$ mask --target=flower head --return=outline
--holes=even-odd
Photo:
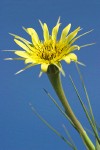
[[[32,43],[23,38],[17,35],[13,34],[10,35],[14,36],[14,39],[15,43],[16,43],[23,49],[21,50],[13,50],[12,52],[21,57],[15,58],[6,58],[6,60],[23,60],[27,66],[16,73],[17,74],[33,66],[37,65],[41,65],[41,72],[47,72],[49,65],[55,65],[64,75],[64,72],[61,65],[61,61],[63,60],[67,63],[70,64],[72,60],[73,61],[79,63],[76,54],[74,54],[74,50],[78,50],[82,47],[89,45],[91,44],[89,44],[81,46],[77,45],[74,45],[74,42],[82,36],[92,31],[93,30],[84,33],[78,36],[77,37],[78,32],[82,29],[80,27],[76,28],[73,32],[69,33],[71,26],[71,24],[68,24],[62,31],[60,38],[58,40],[57,37],[58,31],[61,24],[60,21],[60,19],[58,19],[57,24],[53,27],[52,32],[50,35],[48,27],[46,23],[43,23],[39,20],[41,26],[43,31],[43,36],[44,40],[42,41],[40,40],[38,35],[34,28],[22,28],[30,35]]]

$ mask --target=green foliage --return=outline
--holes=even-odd
[[[70,146],[73,150],[77,150],[76,146],[74,145],[71,138],[67,132],[66,132],[68,135],[69,139],[68,140],[54,128],[39,114],[35,109],[31,103],[29,104],[31,108],[34,113],[46,126],[51,130],[59,137]]]

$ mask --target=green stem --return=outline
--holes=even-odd
[[[63,90],[61,81],[60,76],[59,70],[53,65],[49,66],[49,68],[47,74],[50,81],[54,89],[62,104],[64,108],[66,113],[73,123],[76,129],[79,133],[83,140],[86,146],[89,150],[95,150],[95,148],[93,144],[88,136],[86,132],[79,121],[78,120],[72,110],[68,102],[68,100],[67,100]]]

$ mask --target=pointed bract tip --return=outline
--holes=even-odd
[[[16,75],[24,71],[25,70],[19,70],[19,71],[14,74]]]
[[[13,58],[4,58],[4,60],[13,60]]]
[[[22,25],[22,29],[26,31],[27,29],[23,26]]]
[[[18,35],[12,34],[14,33],[9,33],[9,35],[16,37]]]
[[[48,94],[47,90],[44,88],[43,89],[46,94]]]
[[[87,66],[83,63],[78,61],[76,63],[85,67]]]
[[[57,23],[58,25],[60,22],[61,17],[59,15]]]
[[[42,76],[43,72],[41,71],[40,70],[39,77],[40,78]]]
[[[1,51],[8,52],[13,52],[17,50],[3,50]]]

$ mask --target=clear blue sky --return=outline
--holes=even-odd
[[[65,124],[73,138],[78,148],[82,150],[86,150],[85,149],[82,142],[79,138],[79,135],[74,131],[70,125],[60,113],[51,101],[44,92],[43,88],[47,89],[58,102],[58,100],[45,74],[40,78],[38,78],[39,70],[40,70],[39,66],[30,69],[20,74],[15,76],[14,73],[24,67],[24,63],[17,61],[4,61],[3,59],[6,57],[11,57],[15,56],[11,53],[2,52],[2,50],[7,49],[20,49],[14,42],[12,37],[7,33],[14,33],[24,37],[28,39],[27,34],[23,31],[22,26],[27,27],[34,27],[42,38],[42,31],[40,26],[38,22],[38,18],[42,21],[47,23],[51,30],[60,15],[62,24],[61,29],[67,25],[68,23],[72,23],[72,30],[79,26],[84,29],[80,32],[82,33],[94,29],[94,31],[80,39],[77,43],[81,45],[89,43],[96,42],[93,46],[84,48],[77,52],[78,57],[80,61],[86,64],[85,68],[81,66],[80,67],[82,73],[89,93],[95,116],[98,124],[100,125],[100,63],[100,1],[98,0],[32,0],[1,0],[0,3],[0,69],[0,150],[49,150],[53,149],[62,150],[70,149],[63,141],[47,128],[32,112],[28,104],[30,102],[32,103],[39,113],[59,131],[66,136],[62,127],[62,124]],[[78,101],[69,79],[69,74],[72,76],[84,99],[85,104],[86,103],[81,86],[77,72],[74,64],[67,65],[63,62],[63,66],[66,73],[66,77],[62,77],[62,80],[65,91],[71,105],[76,115],[82,123],[86,128],[90,128],[84,114],[82,109]]]

